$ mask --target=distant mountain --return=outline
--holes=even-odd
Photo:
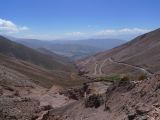
[[[64,62],[64,57],[60,57],[60,55],[58,60],[53,57],[55,56],[51,55],[42,53],[37,51],[37,50],[30,48],[18,43],[11,41],[6,38],[2,36],[0,36],[0,53],[8,56],[13,57],[17,59],[23,60],[40,66],[44,67],[48,69],[53,69],[70,71],[72,69],[69,69],[74,67],[68,62]],[[58,55],[56,55],[56,58],[57,58]],[[67,61],[67,58],[66,59]]]
[[[134,75],[149,74],[155,73],[159,71],[160,71],[160,29],[157,29],[157,30],[147,33],[136,38],[135,39],[124,44],[107,51],[101,52],[97,54],[82,60],[78,61],[77,64],[81,70],[84,70],[89,72],[88,74],[95,76],[99,76],[115,74],[130,74]]]
[[[119,39],[85,39],[83,40],[67,40],[57,41],[53,41],[53,43],[65,44],[63,43],[68,44],[72,44],[85,45],[95,47],[97,48],[106,50],[109,49],[116,47],[119,45],[120,45],[126,42],[126,41]]]
[[[51,51],[55,52],[55,53],[69,57],[73,59],[77,59],[91,55],[96,53],[100,51],[101,51],[103,50],[95,47],[94,47],[86,45],[72,44],[53,44],[51,45],[47,45],[49,46],[45,47]]]
[[[113,48],[114,47],[119,45],[125,42],[125,41],[120,40],[116,39],[96,39],[78,40],[60,40],[46,41],[31,39],[16,39],[16,42],[18,42],[22,44],[26,45],[33,48],[44,48],[56,53],[67,56],[74,59],[77,59],[92,55],[98,52]],[[15,40],[14,38],[13,40]]]
[[[82,83],[84,79],[83,79],[77,75],[77,72],[74,65],[68,58],[64,57],[43,49],[36,50],[25,46],[15,42],[11,41],[8,39],[2,36],[0,36],[0,73],[3,73],[6,77],[4,82],[1,78],[0,83],[0,84],[8,86],[14,84],[22,85],[22,81],[24,86],[27,86],[28,82],[33,83],[40,86],[45,88],[49,88],[53,86],[54,85],[58,85],[64,87],[74,86],[77,85],[82,84]]]

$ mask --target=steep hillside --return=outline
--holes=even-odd
[[[83,79],[77,76],[76,73],[77,72],[67,72],[60,70],[54,69],[56,70],[49,70],[44,68],[30,63],[25,61],[16,59],[11,57],[3,56],[5,55],[0,54],[0,65],[1,65],[7,68],[17,72],[25,76],[32,82],[43,87],[48,88],[52,87],[54,85],[59,85],[65,87],[77,85],[81,84],[83,81]]]
[[[45,50],[40,50],[40,52],[8,40],[3,37],[0,37],[0,107],[0,120],[41,120],[42,116],[49,110],[55,108],[65,105],[73,101],[68,99],[67,97],[58,93],[58,90],[70,87],[82,85],[84,78],[79,77],[76,70],[75,70],[73,65],[65,58]]]
[[[2,65],[17,72],[19,72],[24,75],[28,77],[31,81],[32,82],[41,86],[46,87],[48,88],[53,86],[54,84],[66,87],[71,86],[78,85],[83,82],[83,81],[84,80],[77,76],[77,71],[73,63],[71,63],[69,59],[63,56],[58,55],[49,51],[42,49],[38,51],[34,49],[25,46],[11,41],[1,36],[0,39],[0,65]],[[68,81],[72,81],[71,83]]]
[[[74,68],[74,66],[68,62],[64,62],[64,57],[60,57],[59,55],[58,60],[56,59],[58,55],[56,55],[56,58],[54,58],[55,56],[47,54],[45,54],[41,52],[39,52],[33,49],[17,43],[11,41],[2,36],[0,36],[0,53],[8,56],[12,57],[29,62],[46,68],[49,69],[54,70],[54,69],[58,70],[67,71],[72,71]]]
[[[47,120],[50,120],[56,118],[56,115],[58,120],[159,120],[160,118],[160,75],[158,74],[153,76],[147,80],[136,82],[138,83],[124,81],[114,84],[108,87],[107,91],[104,94],[105,98],[104,96],[103,100],[99,99],[94,99],[94,96],[93,98],[88,100],[88,103],[92,105],[94,104],[96,106],[89,106],[86,107],[84,103],[84,99],[80,101],[77,101],[69,105],[60,108],[55,110],[50,110],[49,114],[48,115]],[[97,104],[100,105],[101,106],[96,107]],[[101,101],[103,101],[101,104],[98,104]],[[93,101],[95,100],[96,102]]]
[[[72,100],[69,101],[68,98],[63,95],[58,94],[57,91],[64,88],[68,87],[75,86],[82,84],[83,80],[74,73],[67,72],[55,70],[48,70],[33,64],[20,60],[0,54],[0,107],[0,120],[41,120],[41,116],[46,113],[47,110],[54,108],[59,107],[71,102]]]
[[[159,71],[160,69],[160,59],[159,61],[160,55],[160,28],[156,30],[145,34],[140,36],[129,42],[120,46],[104,52],[100,53],[97,54],[91,57],[81,60],[78,61],[77,64],[82,71],[86,71],[90,73],[87,74],[93,76],[98,76],[116,74],[128,74],[137,75],[146,74],[150,75],[151,74]]]

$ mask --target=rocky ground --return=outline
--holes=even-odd
[[[160,74],[153,75],[149,78],[145,80],[141,81],[120,81],[113,84],[106,82],[99,81],[87,83],[86,98],[84,92],[84,86],[77,87],[68,89],[64,89],[59,86],[53,86],[52,88],[48,89],[39,86],[31,82],[27,77],[4,66],[0,66],[0,120],[160,120]]]
[[[146,80],[142,81],[131,82],[129,81],[122,81],[114,84],[109,87],[106,92],[105,97],[102,97],[104,94],[98,95],[92,95],[86,99],[80,100],[66,106],[64,106],[56,110],[52,110],[50,111],[48,116],[49,116],[47,120],[51,120],[57,117],[56,119],[59,120],[112,120],[160,120],[160,75],[153,75],[152,77]],[[87,101],[87,105],[86,107],[86,103]]]
[[[0,120],[41,120],[45,119],[43,118],[47,113],[50,109],[54,109],[63,106],[67,105],[68,103],[75,102],[64,95],[60,95],[59,92],[62,88],[58,86],[53,86],[52,88],[48,89],[39,86],[31,82],[30,82],[29,78],[15,71],[4,66],[0,65]]]

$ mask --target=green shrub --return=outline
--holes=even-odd
[[[129,81],[130,80],[129,76],[125,75],[121,77],[121,80],[124,81]]]

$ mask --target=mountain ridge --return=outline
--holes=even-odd
[[[70,71],[67,66],[70,65],[68,61],[67,65],[64,61],[64,60],[63,56],[61,61],[60,57],[61,59],[60,55],[58,60],[54,59],[54,56],[46,54],[39,52],[36,50],[25,46],[19,43],[18,43],[11,41],[8,39],[2,36],[0,36],[0,53],[1,53],[8,56],[17,58],[18,59],[24,60],[25,61],[30,62],[37,65],[42,66],[48,69],[59,69],[68,71],[68,70]],[[73,68],[73,66],[70,67]],[[67,61],[67,58],[66,59]],[[69,62],[69,59],[68,60]]]
[[[139,69],[139,70],[134,69],[133,67],[120,64],[119,63],[123,63],[131,65],[137,67],[141,67],[151,72],[152,73],[158,72],[160,69],[159,63],[160,51],[160,29],[157,29],[153,31],[142,35],[137,37],[131,41],[107,51],[102,52],[95,55],[81,60],[77,62],[77,64],[81,70],[85,70],[91,74],[93,75],[94,70],[95,66],[101,66],[103,62],[102,72],[103,70],[103,75],[111,75],[111,73],[116,74],[131,74],[129,73],[138,74],[142,74],[145,72]],[[115,63],[108,61],[104,61],[110,58],[113,58],[111,59],[118,63],[116,64],[113,64]],[[90,63],[88,62],[88,64],[87,61],[91,61]],[[87,63],[87,64],[83,64],[85,63]],[[94,61],[93,59],[94,57]]]
[[[92,55],[98,52],[103,51],[107,49],[110,49],[125,42],[125,41],[117,39],[93,39],[75,40],[57,40],[49,41],[41,40],[19,39],[13,39],[13,41],[15,41],[27,46],[37,49],[38,48],[44,48],[61,55],[64,55],[73,59],[77,59],[84,58],[84,57]]]
[[[54,85],[59,85],[65,87],[74,85],[78,85],[78,84],[83,82],[83,79],[81,78],[77,75],[77,71],[74,64],[67,58],[63,56],[58,55],[49,51],[39,51],[25,46],[15,42],[11,41],[6,38],[2,36],[0,36],[0,65],[4,66],[7,68],[17,72],[29,78],[30,81],[43,87],[44,87],[48,88],[53,86]],[[68,82],[72,80],[72,83]]]

